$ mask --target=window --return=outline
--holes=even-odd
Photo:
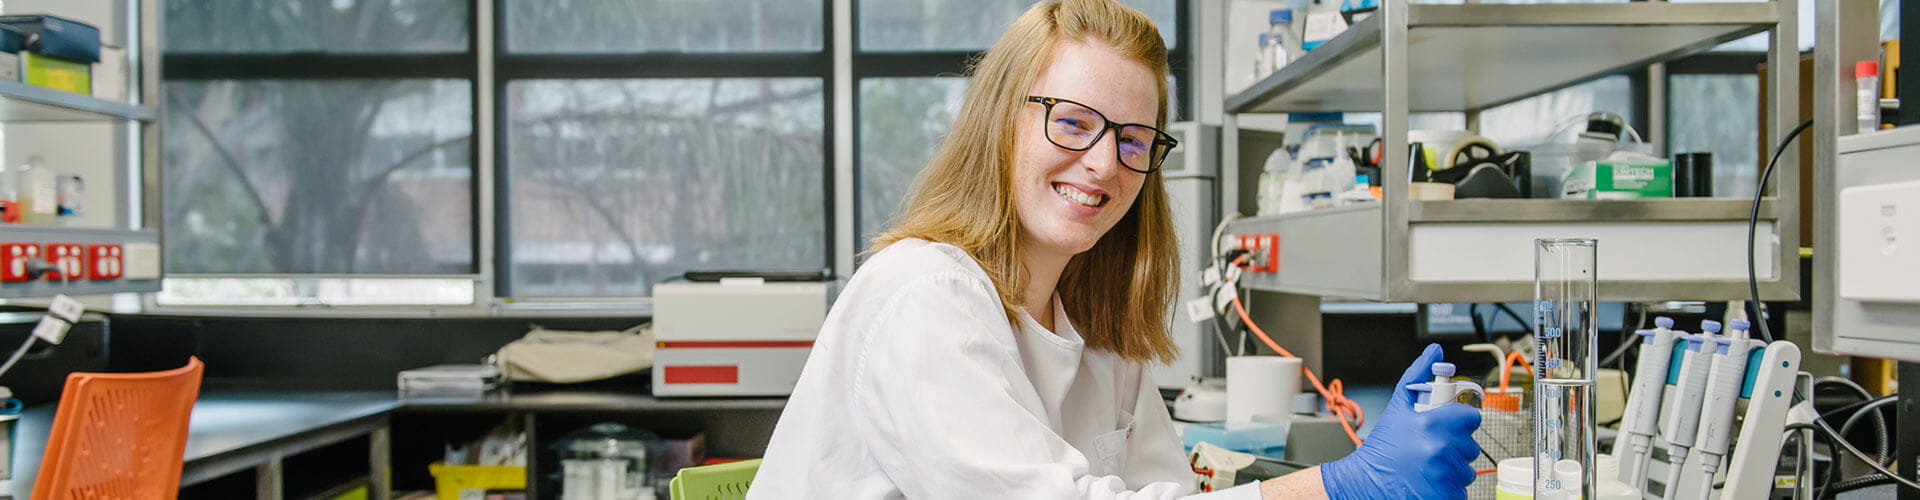
[[[1013,21],[1036,1],[1029,0],[856,0],[858,39],[857,50],[876,52],[913,52],[980,51],[990,47]],[[1170,48],[1177,48],[1179,39],[1175,11],[1178,2],[1171,0],[1122,0],[1123,3],[1140,10],[1154,19]]]
[[[280,2],[173,0],[166,5],[164,224],[168,278],[159,303],[186,306],[464,306],[483,311],[498,300],[520,302],[602,303],[649,296],[653,285],[690,270],[831,268],[835,254],[857,251],[891,216],[898,200],[950,125],[967,83],[962,71],[1034,0],[854,0],[854,40],[854,193],[834,193],[832,12],[828,0],[291,0]],[[1173,94],[1186,83],[1185,0],[1122,0],[1154,16],[1171,48]],[[834,233],[835,198],[854,200],[855,234]],[[473,23],[489,16],[493,36],[482,40]]]
[[[531,1],[502,1],[499,110],[501,191],[496,218],[502,243],[495,246],[503,265],[496,294],[518,298],[644,297],[656,284],[690,270],[816,270],[831,266],[827,79],[833,67],[827,52],[826,2],[781,0],[568,0],[563,6]]]
[[[1752,74],[1679,74],[1669,76],[1668,125],[1669,149],[1672,153],[1713,152],[1713,196],[1751,198],[1755,192],[1760,159],[1758,131],[1759,123],[1759,78]]]
[[[855,7],[856,149],[856,239],[851,243],[856,251],[864,250],[872,238],[886,229],[914,177],[923,168],[951,124],[967,86],[965,62],[990,46],[1020,14],[1033,4],[1034,0],[855,0]],[[1169,57],[1173,72],[1168,93],[1175,120],[1185,115],[1181,97],[1188,73],[1184,23],[1186,2],[1174,0],[1121,0],[1153,18],[1170,49]]]
[[[516,296],[649,296],[652,285],[689,270],[734,269],[820,269],[826,260],[824,83],[818,78],[706,78],[702,79],[550,79],[514,81],[508,85],[506,109],[512,110],[506,133],[509,173],[511,293]]]
[[[857,250],[864,250],[866,243],[883,231],[916,174],[923,168],[954,119],[969,79],[958,77],[865,78],[859,85],[859,112],[858,123],[861,155],[858,159],[859,197],[859,240],[854,243]]]
[[[515,53],[575,54],[688,52],[697,53],[820,51],[825,45],[825,11],[819,1],[765,0],[513,0],[505,2],[504,12],[507,20],[505,47]]]
[[[1629,76],[1618,75],[1607,77],[1488,109],[1481,113],[1481,135],[1508,149],[1518,149],[1549,142],[1566,142],[1568,135],[1584,126],[1584,118],[1589,112],[1604,111],[1618,114],[1630,124],[1636,123],[1638,112],[1633,98],[1634,94]],[[1632,141],[1629,136],[1622,141]]]
[[[414,1],[395,6],[365,2],[306,1],[261,3],[180,0],[167,3],[165,117],[162,221],[168,273],[184,277],[200,274],[468,274],[475,273],[472,140],[472,70],[467,33],[468,5],[454,0]]]

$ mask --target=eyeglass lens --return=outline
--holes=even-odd
[[[1088,107],[1067,101],[1057,101],[1049,111],[1047,131],[1050,139],[1062,147],[1075,150],[1086,150],[1099,140],[1108,123],[1102,115]],[[1157,160],[1165,154],[1166,147],[1157,141],[1158,132],[1148,127],[1136,125],[1124,125],[1117,128],[1116,144],[1121,162],[1130,168],[1142,171],[1150,170],[1157,166]]]

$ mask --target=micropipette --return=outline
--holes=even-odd
[[[1668,442],[1669,470],[1663,491],[1669,495],[1673,493],[1682,474],[1683,465],[1696,438],[1705,389],[1711,366],[1711,350],[1706,346],[1715,333],[1719,333],[1721,325],[1717,322],[1706,320],[1701,323],[1702,335],[1680,334],[1687,343],[1687,349],[1681,360],[1678,383],[1667,389],[1677,395],[1668,409],[1662,430],[1663,438]]]
[[[1461,394],[1470,392],[1478,395],[1480,400],[1485,400],[1485,392],[1480,386],[1471,382],[1458,382],[1451,380],[1456,372],[1456,365],[1445,362],[1437,362],[1430,366],[1434,377],[1433,382],[1409,384],[1406,389],[1418,394],[1414,408],[1418,412],[1426,412],[1448,404],[1460,403]]]
[[[1620,428],[1623,435],[1617,442],[1615,454],[1619,456],[1621,481],[1632,487],[1644,489],[1646,470],[1651,453],[1652,441],[1657,430],[1662,399],[1671,363],[1676,338],[1673,330],[1674,320],[1668,317],[1656,317],[1655,322],[1657,329],[1636,331],[1641,337],[1640,355],[1635,370],[1632,388]]]
[[[1697,499],[1707,499],[1712,491],[1713,475],[1718,471],[1721,459],[1725,456],[1732,433],[1734,407],[1741,394],[1749,363],[1750,352],[1765,347],[1761,341],[1742,338],[1745,329],[1750,326],[1744,319],[1732,319],[1728,335],[1710,338],[1713,354],[1694,450],[1700,465],[1689,482],[1698,488]],[[1667,485],[1668,491],[1677,491],[1678,485],[1671,482]],[[1676,471],[1682,463],[1675,463]]]

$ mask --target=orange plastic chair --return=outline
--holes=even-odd
[[[190,416],[200,386],[204,364],[196,358],[190,358],[188,364],[180,369],[143,373],[72,373],[66,381],[32,492],[31,500],[105,499],[172,499],[177,497]]]

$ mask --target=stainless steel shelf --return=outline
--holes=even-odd
[[[95,98],[91,96],[30,85],[15,81],[0,80],[0,122],[61,122],[122,120],[153,121],[158,116],[153,108]]]
[[[1704,51],[1725,42],[1768,30],[1779,19],[1773,3],[1674,4],[1662,1],[1597,5],[1407,5],[1408,104],[1410,112],[1463,111],[1484,109],[1651,63]],[[1340,111],[1382,111],[1386,85],[1381,80],[1383,16],[1376,15],[1351,26],[1347,31],[1225,101],[1229,113]]]
[[[1413,201],[1409,203],[1409,222],[1530,222],[1679,221],[1745,221],[1751,213],[1753,202],[1749,199],[1727,198],[1671,198],[1667,199],[1611,200],[1507,199],[1476,199],[1433,201]],[[1760,213],[1760,220],[1774,220],[1776,200],[1770,196],[1762,201]]]
[[[1236,220],[1228,225],[1227,234],[1280,233],[1280,272],[1249,274],[1241,279],[1251,288],[1270,291],[1379,301],[1433,303],[1531,300],[1531,238],[1603,235],[1601,296],[1607,300],[1725,300],[1747,296],[1743,236],[1753,202],[1731,198],[1678,198],[1638,200],[1481,199],[1408,202],[1408,224],[1388,227],[1382,202]],[[1758,221],[1766,228],[1760,234],[1761,291],[1769,298],[1789,298],[1798,292],[1778,277],[1791,270],[1781,262],[1796,255],[1780,255],[1771,240],[1793,220],[1777,199],[1764,199]],[[1672,262],[1657,273],[1637,269],[1654,261]],[[1405,252],[1388,252],[1389,245],[1399,245]],[[1453,272],[1451,266],[1464,266],[1472,271]],[[1668,272],[1695,274],[1672,277]]]

